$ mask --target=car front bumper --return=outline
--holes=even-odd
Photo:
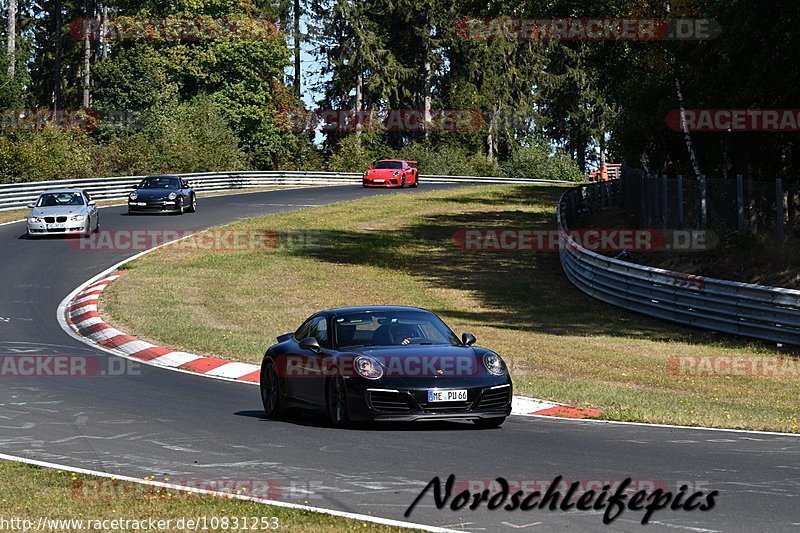
[[[386,179],[382,182],[377,182],[373,180],[367,179],[362,179],[362,186],[365,187],[388,188],[397,187],[401,187],[402,183],[399,177],[397,178],[392,177]]]
[[[85,218],[80,221],[69,221],[48,223],[44,221],[34,222],[28,219],[26,223],[27,229],[27,233],[31,235],[67,235],[82,234],[86,232],[87,222]]]
[[[178,212],[180,209],[179,199],[174,200],[146,200],[128,201],[128,208],[129,212],[148,213]]]
[[[466,401],[428,403],[426,398],[428,390],[433,387],[419,388],[384,388],[379,386],[362,388],[361,384],[348,386],[348,409],[351,420],[358,421],[407,421],[430,420],[473,420],[506,417],[510,415],[513,388],[510,382],[505,384],[485,386],[462,386],[457,388],[467,389],[468,397]]]

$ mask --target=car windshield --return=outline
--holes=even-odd
[[[80,193],[48,193],[40,196],[36,206],[40,207],[77,206],[85,205],[83,197]]]
[[[444,322],[432,313],[419,310],[400,310],[396,311],[382,311],[360,312],[338,316],[335,320],[337,349],[346,350],[369,346],[439,345],[460,346],[460,341]]]
[[[139,188],[144,189],[176,189],[180,188],[180,182],[179,178],[173,177],[150,177],[145,179],[140,183]]]
[[[402,169],[402,162],[396,161],[379,161],[375,163],[373,169]]]

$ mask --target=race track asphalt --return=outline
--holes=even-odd
[[[258,486],[269,479],[276,498],[315,506],[403,520],[403,512],[433,476],[455,475],[462,486],[476,486],[500,476],[533,491],[560,474],[567,481],[615,482],[630,476],[638,487],[676,487],[683,482],[703,491],[717,490],[716,506],[708,512],[658,510],[645,530],[724,531],[797,531],[800,526],[800,438],[791,436],[598,423],[512,416],[501,429],[478,431],[468,423],[375,426],[344,430],[329,429],[322,418],[308,415],[285,421],[263,420],[257,386],[224,382],[137,364],[131,371],[112,376],[70,377],[0,375],[0,453],[131,476],[167,476],[175,483],[225,479]],[[22,223],[0,226],[0,355],[88,354],[118,367],[128,363],[78,342],[60,328],[55,312],[60,302],[81,283],[135,252],[79,249],[73,241],[61,239],[27,240]],[[198,229],[242,218],[391,192],[350,187],[284,190],[200,199],[198,213],[184,216],[126,216],[122,207],[101,209],[102,229]],[[493,531],[575,529],[586,531],[640,530],[643,511],[626,510],[610,527],[602,524],[602,511],[505,511],[437,509],[429,493],[406,520],[470,531]],[[274,339],[275,332],[265,332],[265,349]],[[423,185],[420,191],[448,186]]]

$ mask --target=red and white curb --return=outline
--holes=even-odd
[[[120,272],[116,272],[92,282],[76,292],[66,305],[65,316],[67,323],[81,339],[95,345],[108,352],[121,357],[147,364],[224,380],[245,382],[258,384],[260,379],[260,365],[237,362],[168,349],[137,339],[105,323],[98,312],[98,303],[100,296],[107,286],[120,276]],[[528,415],[551,416],[565,418],[594,418],[600,415],[600,410],[579,408],[530,398],[515,396],[512,402],[512,415]]]
[[[137,339],[105,323],[99,314],[97,306],[100,295],[109,284],[121,275],[116,273],[91,284],[77,293],[67,306],[66,311],[67,322],[80,336],[94,344],[118,356],[155,366],[164,367],[221,379],[258,383],[260,369],[258,365],[236,362],[172,350]]]

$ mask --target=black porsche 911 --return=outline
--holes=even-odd
[[[192,213],[196,211],[196,194],[187,181],[177,175],[157,175],[144,178],[128,196],[128,214],[139,213],[156,213],[167,212],[179,214],[186,212]]]
[[[502,424],[511,411],[512,383],[505,363],[500,356],[487,349],[474,346],[475,337],[465,332],[460,340],[445,323],[433,313],[419,308],[394,306],[340,308],[321,311],[308,318],[297,331],[278,336],[278,343],[270,347],[263,358],[260,383],[262,400],[267,418],[277,418],[289,407],[303,406],[324,409],[333,426],[343,426],[352,421],[470,420],[480,427],[495,427]]]

